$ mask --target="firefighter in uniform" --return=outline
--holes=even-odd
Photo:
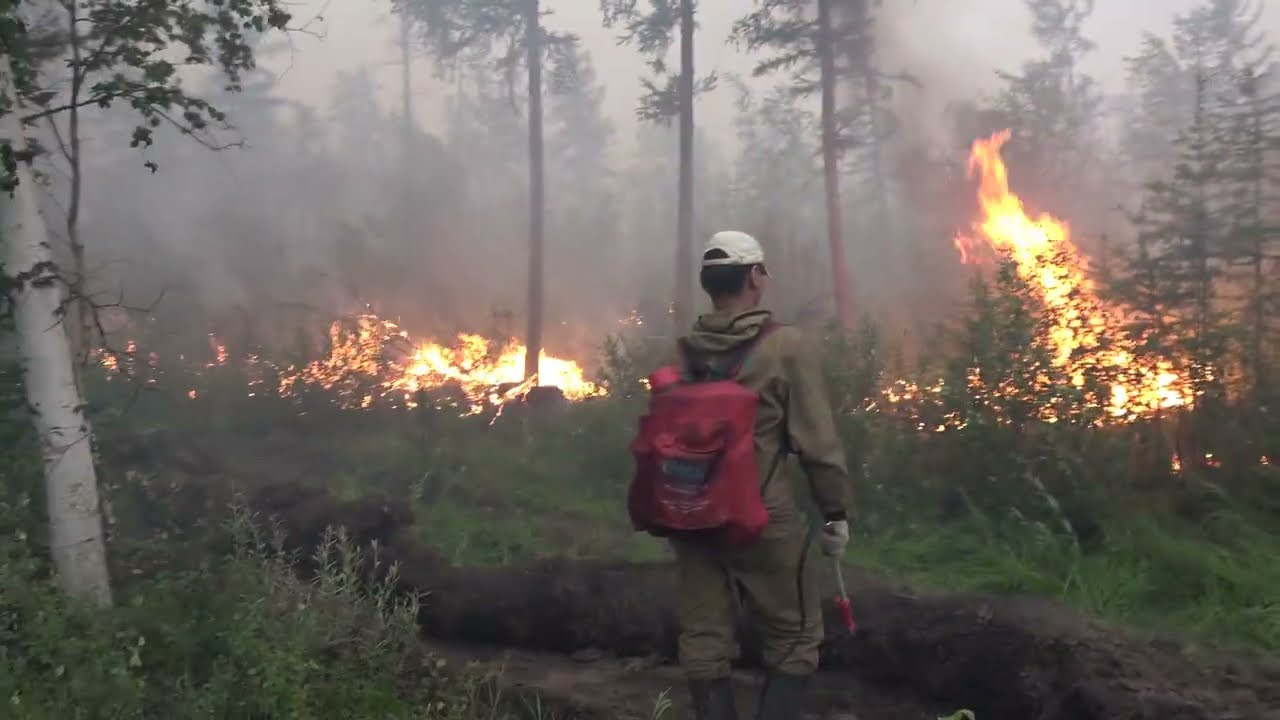
[[[782,326],[760,338],[736,379],[759,394],[755,441],[763,497],[770,519],[760,539],[741,550],[724,550],[688,540],[672,540],[678,568],[679,659],[689,681],[697,720],[736,720],[737,714],[729,679],[731,662],[737,655],[736,623],[738,598],[744,600],[759,625],[767,674],[758,717],[762,720],[798,718],[808,677],[817,670],[823,627],[814,563],[808,560],[814,538],[784,472],[786,454],[797,455],[823,523],[815,538],[818,549],[828,557],[840,557],[848,542],[848,481],[845,458],[825,389],[819,347],[795,327]],[[698,318],[684,343],[699,354],[726,353],[755,337],[772,318],[760,304],[769,280],[761,245],[749,234],[729,230],[712,235],[704,250],[699,280],[714,309]]]

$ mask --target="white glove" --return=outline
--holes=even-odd
[[[825,523],[819,536],[819,540],[823,554],[829,557],[839,557],[843,555],[850,539],[849,528],[847,520],[839,520]]]

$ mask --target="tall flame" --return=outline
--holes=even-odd
[[[1124,310],[1107,304],[1099,296],[1090,277],[1088,262],[1072,242],[1068,224],[1046,213],[1029,216],[1020,197],[1010,190],[1006,169],[1000,151],[1012,134],[1005,130],[973,143],[969,160],[969,172],[980,179],[978,198],[982,214],[973,229],[989,248],[1011,259],[1021,280],[1028,285],[1043,305],[1054,365],[1068,375],[1076,386],[1083,386],[1087,374],[1108,379],[1111,388],[1106,410],[1114,419],[1129,419],[1160,410],[1189,405],[1195,399],[1192,385],[1174,360],[1141,356],[1127,332]],[[972,237],[958,235],[955,245],[967,262],[982,246]]]

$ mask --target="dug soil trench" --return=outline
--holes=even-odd
[[[848,577],[859,625],[856,636],[842,632],[828,606],[828,638],[823,647],[823,670],[807,711],[818,717],[929,718],[931,712],[968,708],[981,720],[1280,720],[1280,664],[1264,658],[1196,655],[1174,640],[1149,641],[1105,626],[1055,604],[1031,599],[972,595],[912,594],[879,579],[851,572]],[[381,559],[400,563],[400,590],[425,594],[420,619],[425,635],[448,657],[498,663],[508,654],[506,683],[535,689],[562,706],[582,700],[581,717],[648,717],[655,694],[670,686],[675,700],[683,694],[678,674],[670,665],[674,644],[674,578],[668,566],[554,561],[505,568],[457,568],[400,531],[411,518],[406,510],[375,499],[340,502],[320,490],[285,483],[263,489],[252,503],[259,513],[274,515],[295,549],[313,548],[327,525],[343,526],[361,544],[377,541]],[[743,650],[743,666],[754,666],[757,655],[748,637]]]

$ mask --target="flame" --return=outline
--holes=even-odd
[[[963,259],[974,258],[979,238],[993,250],[1012,261],[1018,275],[1040,301],[1048,324],[1047,339],[1054,367],[1063,372],[1076,387],[1084,387],[1086,377],[1104,378],[1111,386],[1105,402],[1108,416],[1118,420],[1129,420],[1161,410],[1189,406],[1196,397],[1191,383],[1172,359],[1144,357],[1126,330],[1126,312],[1103,302],[1090,279],[1088,262],[1072,242],[1068,224],[1044,212],[1033,218],[1025,210],[1022,199],[1010,190],[1006,169],[1000,151],[1012,134],[1006,130],[973,142],[969,163],[969,173],[980,178],[978,197],[982,215],[973,228],[978,238],[960,235],[954,242]]]
[[[245,374],[248,396],[271,395],[298,398],[305,389],[320,389],[341,407],[367,409],[379,404],[416,408],[423,392],[454,389],[459,398],[432,401],[438,409],[462,407],[465,414],[475,414],[520,398],[537,385],[555,386],[570,401],[606,395],[606,389],[588,380],[578,363],[541,352],[538,377],[524,379],[525,347],[514,340],[495,344],[476,334],[460,334],[452,346],[428,342],[415,343],[404,329],[370,312],[348,321],[332,322],[328,332],[328,350],[325,356],[299,366],[282,367],[252,352],[245,355],[235,366]],[[155,383],[154,371],[160,358],[153,352],[147,354],[149,368],[136,367],[137,343],[130,339],[124,352],[97,349],[94,355],[108,380],[119,374]],[[225,343],[212,334],[207,337],[211,361],[186,366],[195,377],[230,364],[232,358]],[[187,397],[193,400],[205,395],[195,387],[187,389]]]
[[[213,334],[209,334],[209,343],[215,360],[208,367],[219,366],[224,366],[228,362],[229,356],[226,345],[222,342]]]
[[[524,379],[526,347],[513,339],[497,344],[475,334],[460,334],[452,346],[431,342],[414,343],[407,332],[394,323],[367,312],[357,317],[354,328],[335,321],[329,330],[330,354],[298,369],[291,369],[281,375],[279,391],[282,395],[294,394],[300,386],[310,385],[336,392],[349,406],[368,407],[385,400],[416,408],[420,392],[455,386],[461,393],[471,415],[488,406],[501,406],[538,385],[557,387],[569,401],[606,394],[602,388],[586,379],[583,369],[575,362],[540,353],[538,377]]]

